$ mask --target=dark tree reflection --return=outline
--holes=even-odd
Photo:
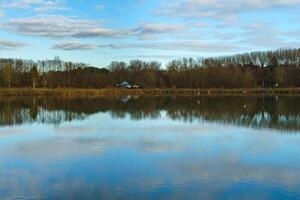
[[[0,125],[19,125],[25,123],[31,123],[35,122],[40,123],[59,124],[66,121],[78,120],[82,120],[93,114],[104,112],[108,113],[114,118],[123,118],[127,117],[133,120],[152,119],[157,119],[161,117],[162,112],[166,112],[167,116],[173,120],[179,120],[187,122],[200,121],[208,121],[218,123],[260,128],[271,128],[283,130],[291,130],[300,131],[300,97],[284,96],[277,97],[269,96],[172,96],[147,96],[135,97],[127,96],[125,97],[80,98],[69,99],[57,98],[12,98],[0,99]]]

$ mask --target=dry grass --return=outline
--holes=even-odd
[[[66,88],[53,89],[39,88],[35,89],[27,88],[13,88],[9,89],[3,88],[0,91],[0,96],[48,96],[78,97],[91,97],[117,95],[212,95],[216,94],[225,95],[247,95],[251,94],[284,95],[300,95],[300,88],[293,88],[271,89],[118,89],[114,88],[104,89],[88,89]]]

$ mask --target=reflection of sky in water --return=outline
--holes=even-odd
[[[25,124],[21,126],[0,128],[0,193],[1,199],[27,198],[70,199],[78,198],[85,199],[152,199],[259,199],[300,199],[300,134],[282,134],[273,130],[262,130],[204,122],[187,123],[170,120],[163,111],[159,119],[134,121],[128,118],[122,119],[112,119],[109,113],[96,114],[83,121],[66,122],[57,126],[44,124]]]

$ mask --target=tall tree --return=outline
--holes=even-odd
[[[7,83],[8,88],[11,88],[12,70],[13,71],[12,67],[12,63],[10,62],[6,62],[3,69],[3,74],[6,85]]]
[[[38,81],[39,74],[37,68],[37,66],[35,65],[31,68],[30,72],[32,84],[33,89],[34,87],[35,89]]]

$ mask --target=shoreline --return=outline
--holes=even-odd
[[[38,88],[34,89],[30,88],[0,88],[0,97],[19,96],[52,96],[75,97],[87,97],[108,96],[131,95],[300,95],[300,88],[290,88],[268,89],[118,89],[114,88],[96,89],[65,88],[50,89],[46,88]]]

